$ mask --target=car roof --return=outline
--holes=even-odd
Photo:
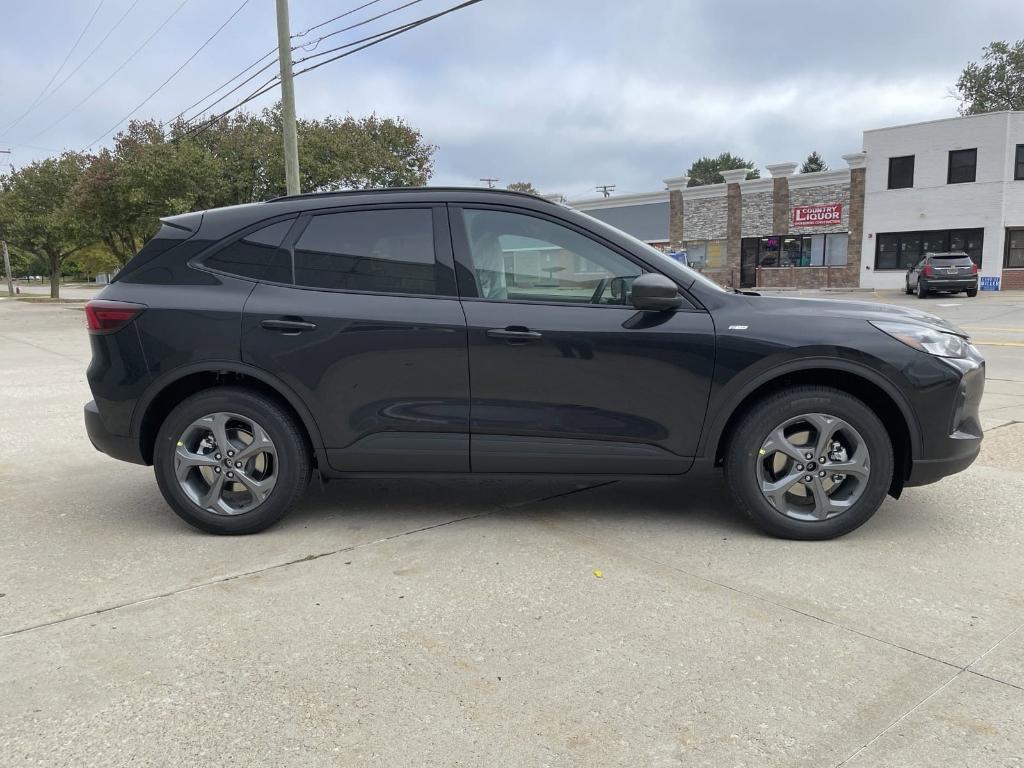
[[[513,205],[542,211],[566,213],[571,210],[548,199],[532,194],[512,191],[469,187],[403,187],[309,193],[274,198],[267,201],[212,209],[202,212],[202,236],[209,238],[219,238],[253,224],[285,215],[333,208],[371,204],[408,203],[483,203]],[[162,219],[167,224],[194,224],[196,212]]]
[[[968,254],[963,251],[949,251],[947,252],[926,252],[926,257],[954,257],[969,258]]]

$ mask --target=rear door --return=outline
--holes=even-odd
[[[703,424],[714,362],[715,343],[713,323],[708,313],[692,305],[674,312],[639,312],[629,304],[630,284],[646,268],[633,256],[573,225],[543,214],[513,208],[482,206],[451,207],[459,286],[468,323],[471,389],[471,460],[473,472],[676,474],[689,470]]]
[[[303,215],[283,245],[291,265],[287,279],[264,280],[257,284],[245,306],[242,325],[242,358],[282,379],[306,402],[318,423],[331,466],[338,471],[371,472],[460,472],[469,470],[468,432],[469,402],[468,362],[465,319],[456,293],[447,217],[443,204],[348,208]]]

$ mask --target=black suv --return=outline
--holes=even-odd
[[[943,253],[928,253],[918,262],[909,268],[906,277],[905,293],[910,294],[916,292],[919,298],[925,298],[930,292],[958,292],[965,291],[968,297],[976,297],[978,290],[978,267],[965,252],[947,252]]]
[[[865,523],[886,497],[966,468],[978,454],[982,433],[977,414],[985,377],[983,360],[964,332],[929,314],[875,304],[762,296],[727,290],[643,243],[582,213],[531,195],[472,189],[423,188],[306,195],[173,217],[86,309],[93,356],[87,375],[95,400],[85,406],[85,421],[94,446],[113,457],[153,466],[166,501],[186,521],[208,532],[238,534],[260,531],[281,518],[303,493],[311,477],[487,475],[491,476],[674,477],[721,465],[738,508],[761,527],[778,536],[807,539],[833,538]]]

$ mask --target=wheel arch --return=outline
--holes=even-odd
[[[905,481],[909,477],[914,457],[919,455],[920,428],[911,408],[901,393],[881,375],[858,364],[839,360],[801,361],[777,367],[763,373],[734,394],[719,410],[705,441],[705,450],[712,447],[714,464],[721,464],[730,432],[749,409],[762,398],[789,387],[808,384],[832,387],[858,398],[871,407],[883,422],[892,443],[896,465],[890,492],[898,497]]]
[[[140,399],[133,413],[132,422],[132,433],[139,441],[140,451],[146,464],[152,464],[156,435],[165,418],[178,403],[197,392],[225,385],[242,386],[264,394],[276,400],[295,417],[302,428],[317,463],[323,451],[323,440],[312,414],[298,395],[279,379],[256,367],[235,361],[208,361],[176,369],[153,382]]]

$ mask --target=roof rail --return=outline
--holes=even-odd
[[[441,186],[413,186],[409,187],[394,187],[348,190],[323,191],[281,196],[269,199],[268,203],[294,200],[298,199],[375,194],[382,194],[400,192],[471,192],[518,196],[546,202],[552,202],[541,196],[524,192],[476,187]]]

